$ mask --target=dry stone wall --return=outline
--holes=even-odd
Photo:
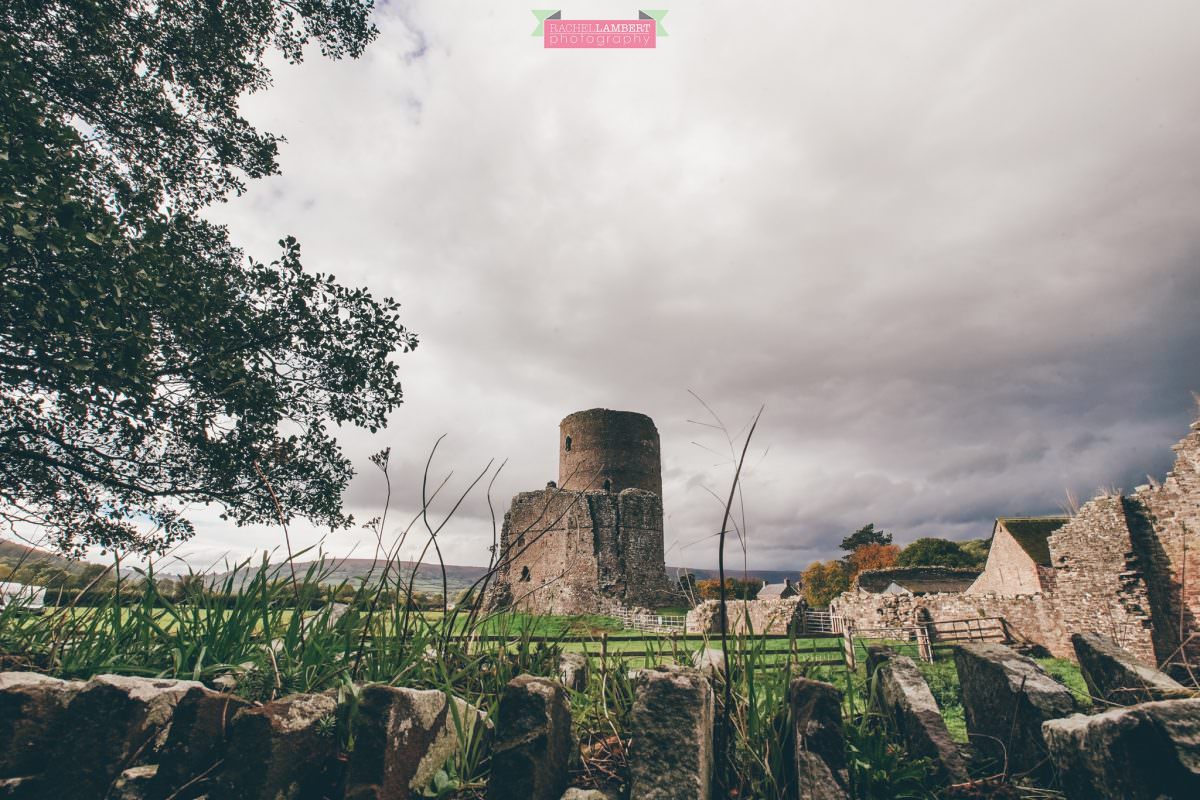
[[[785,634],[799,629],[799,616],[802,612],[802,599],[797,597],[772,600],[741,600],[729,601],[727,605],[728,612],[729,632],[734,634],[747,633],[747,622],[755,634]],[[720,633],[720,605],[718,600],[705,601],[688,612],[686,619],[686,630],[690,633]]]

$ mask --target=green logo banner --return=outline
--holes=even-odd
[[[646,19],[653,19],[656,23],[656,36],[659,38],[669,36],[662,23],[662,19],[669,13],[668,10],[639,10],[639,18]]]
[[[561,15],[561,11],[557,10],[532,10],[533,15],[537,18],[537,26],[531,35],[535,37],[542,37],[544,32],[544,23],[546,19]]]

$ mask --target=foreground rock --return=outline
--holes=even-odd
[[[69,721],[52,752],[55,768],[47,772],[47,797],[104,797],[118,776],[128,768],[157,761],[159,749],[164,743],[176,704],[191,689],[204,687],[199,682],[153,679],[102,674],[87,682],[70,701],[65,712]]]
[[[588,682],[589,662],[585,655],[578,653],[561,653],[559,661],[559,677],[565,687],[577,692],[586,692]]]
[[[575,745],[571,731],[571,718],[567,693],[557,682],[528,675],[520,675],[508,683],[499,703],[491,770],[487,792],[488,800],[559,800],[567,786],[569,765]]]
[[[346,784],[345,800],[382,800],[407,796],[420,792],[460,746],[460,730],[465,740],[477,735],[476,726],[480,725],[477,710],[463,701],[436,690],[420,690],[368,684],[360,694],[358,715],[354,725],[355,748],[350,761]]]
[[[638,671],[636,696],[630,719],[631,748],[629,756],[630,796],[645,800],[706,800],[710,799],[714,755],[713,749],[714,699],[711,684],[699,670],[668,666]]]
[[[805,678],[795,678],[788,689],[795,737],[795,757],[798,794],[800,800],[843,800],[849,797],[849,777],[842,723],[842,693],[830,684]]]
[[[1043,779],[1049,779],[1042,729],[1044,721],[1069,716],[1076,709],[1069,690],[1054,680],[1033,660],[999,644],[967,644],[955,648],[955,662],[963,698],[964,713],[972,744],[985,757],[994,761],[998,769],[1005,766],[1009,775],[1032,773]]]
[[[1044,723],[1043,730],[1046,744],[1064,793],[1073,800],[1106,798],[1126,800],[1152,800],[1156,798],[1200,798],[1200,699],[1155,702],[1117,709],[1093,716],[1078,715]]]
[[[0,800],[43,800],[47,797],[44,777],[39,775],[0,778]]]
[[[67,705],[84,684],[77,682],[68,682],[31,672],[0,673],[0,777],[16,777],[40,773],[45,768],[51,746],[61,739]]]
[[[106,796],[106,800],[148,800],[157,796],[150,791],[158,769],[157,765],[145,765],[128,769],[121,773],[114,783],[111,792]]]
[[[219,789],[211,796],[238,800],[317,800],[331,794],[338,779],[337,764],[338,743],[333,723],[337,702],[328,695],[301,694],[283,698],[260,707],[240,710],[233,718],[227,756],[218,776]]]
[[[725,675],[726,663],[723,651],[718,648],[704,648],[694,653],[692,659],[693,666],[711,677]]]
[[[236,696],[210,691],[201,687],[193,687],[187,691],[177,703],[168,735],[160,753],[158,770],[150,783],[149,797],[173,797],[177,800],[191,800],[202,795],[211,784],[211,777],[220,763],[225,759],[234,716],[241,710],[253,708],[253,703]]]
[[[940,780],[944,783],[956,783],[968,780],[967,768],[957,745],[951,738],[941,713],[931,692],[917,665],[909,657],[893,655],[888,658],[879,660],[875,671],[878,699],[890,721],[905,743],[909,754],[915,757],[927,757],[931,759]]]
[[[1190,693],[1186,687],[1153,667],[1138,660],[1107,637],[1094,633],[1077,633],[1072,636],[1072,642],[1082,674],[1094,699],[1103,703],[1126,706],[1144,702],[1188,697]]]

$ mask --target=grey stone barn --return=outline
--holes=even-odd
[[[1052,588],[1054,575],[1048,538],[1070,520],[1064,516],[1046,516],[1042,517],[1000,517],[996,519],[987,561],[983,572],[968,590],[971,594],[984,594],[1025,595],[1045,592]]]

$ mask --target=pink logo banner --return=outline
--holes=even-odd
[[[544,23],[544,47],[557,49],[568,48],[611,49],[622,48],[629,49],[656,48],[656,22],[652,19],[620,20],[576,20],[546,19]]]

